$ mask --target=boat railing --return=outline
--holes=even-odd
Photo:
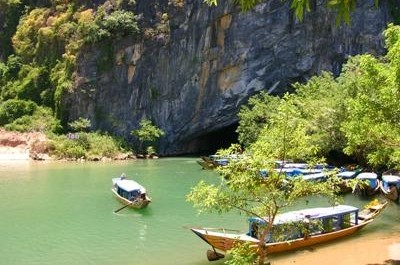
[[[216,228],[206,227],[202,227],[201,229],[205,230],[206,234],[208,230],[209,231],[218,232],[223,232],[225,235],[227,232],[231,232],[242,233],[243,231],[235,229],[231,229],[220,227],[222,228]]]

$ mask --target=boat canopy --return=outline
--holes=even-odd
[[[355,177],[356,173],[356,171],[341,171],[343,172],[339,172],[337,175],[337,176],[342,178],[345,179],[350,179]]]
[[[146,193],[146,192],[145,188],[136,182],[132,180],[126,179],[117,178],[113,178],[113,182],[115,186],[116,185],[120,188],[128,192],[136,191],[140,191],[141,194]]]
[[[391,183],[399,183],[400,181],[400,176],[392,175],[382,175],[382,179],[384,182]]]
[[[356,178],[358,179],[362,179],[373,180],[377,179],[377,174],[372,172],[362,172],[364,173],[360,173]]]
[[[295,211],[279,214],[275,217],[274,224],[275,225],[302,221],[306,219],[318,219],[329,218],[334,216],[343,215],[350,213],[357,213],[359,209],[357,207],[346,205],[337,205],[339,206],[330,207],[312,208]],[[251,217],[248,222],[252,223],[255,222],[259,224],[266,224],[265,221],[257,217]]]

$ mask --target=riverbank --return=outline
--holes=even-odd
[[[70,134],[66,135],[56,136],[52,139],[49,139],[46,134],[38,132],[30,132],[26,133],[6,131],[0,127],[0,160],[10,161],[17,160],[55,160],[78,161],[100,161],[123,160],[136,159],[141,157],[134,155],[131,151],[122,149],[119,141],[109,136],[95,133]],[[143,158],[156,158],[155,156],[147,157],[143,156]],[[80,135],[84,139],[80,140]]]
[[[0,129],[0,160],[28,160],[33,159],[50,160],[51,158],[45,153],[41,152],[39,147],[48,140],[46,135],[42,133],[38,132],[22,133],[5,131],[4,129]]]
[[[271,256],[271,264],[287,265],[300,264],[306,264],[311,265],[315,264],[338,265],[345,265],[349,264],[356,265],[396,265],[400,264],[400,235],[398,234],[387,235],[377,234],[374,236],[370,234],[361,237],[355,236],[350,239],[344,239],[345,243],[341,240],[322,245],[315,248],[310,248],[292,253],[289,255],[284,255]]]

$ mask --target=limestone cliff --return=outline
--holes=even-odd
[[[237,123],[237,113],[241,105],[247,101],[248,97],[261,90],[266,90],[277,95],[287,89],[293,81],[303,81],[323,70],[333,71],[337,75],[348,56],[367,52],[376,55],[384,54],[382,32],[391,18],[384,2],[376,9],[372,0],[358,1],[360,6],[353,15],[351,26],[336,25],[333,12],[325,9],[324,1],[316,1],[302,23],[297,21],[286,3],[276,0],[260,4],[251,12],[243,13],[229,1],[221,1],[219,7],[209,7],[197,0],[173,1],[160,0],[156,1],[138,0],[136,13],[141,16],[140,23],[143,30],[140,38],[131,38],[97,47],[89,47],[80,55],[74,90],[64,97],[64,106],[68,111],[68,119],[72,120],[81,116],[91,119],[93,128],[112,132],[131,140],[130,131],[136,128],[141,118],[149,118],[167,133],[160,141],[158,148],[160,154],[168,155],[195,152],[210,148],[201,136]]]

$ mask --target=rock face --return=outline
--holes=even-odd
[[[140,14],[143,33],[139,38],[126,38],[120,41],[102,45],[106,48],[90,47],[80,55],[74,90],[64,97],[63,105],[68,111],[67,120],[83,117],[91,119],[93,128],[108,131],[132,141],[130,131],[136,128],[142,118],[150,119],[167,134],[159,142],[158,150],[160,154],[169,155],[196,152],[210,148],[203,136],[237,123],[237,112],[250,96],[261,90],[266,90],[274,94],[279,94],[288,89],[290,82],[307,80],[311,76],[324,70],[338,74],[348,56],[364,53],[379,55],[384,53],[382,32],[391,19],[384,0],[377,9],[373,0],[359,1],[357,9],[353,15],[351,26],[336,24],[333,12],[325,9],[326,1],[315,1],[302,22],[296,20],[287,3],[275,0],[260,4],[251,12],[243,13],[229,1],[220,1],[219,7],[209,7],[197,0],[160,0],[156,1],[138,0],[136,14]]]

